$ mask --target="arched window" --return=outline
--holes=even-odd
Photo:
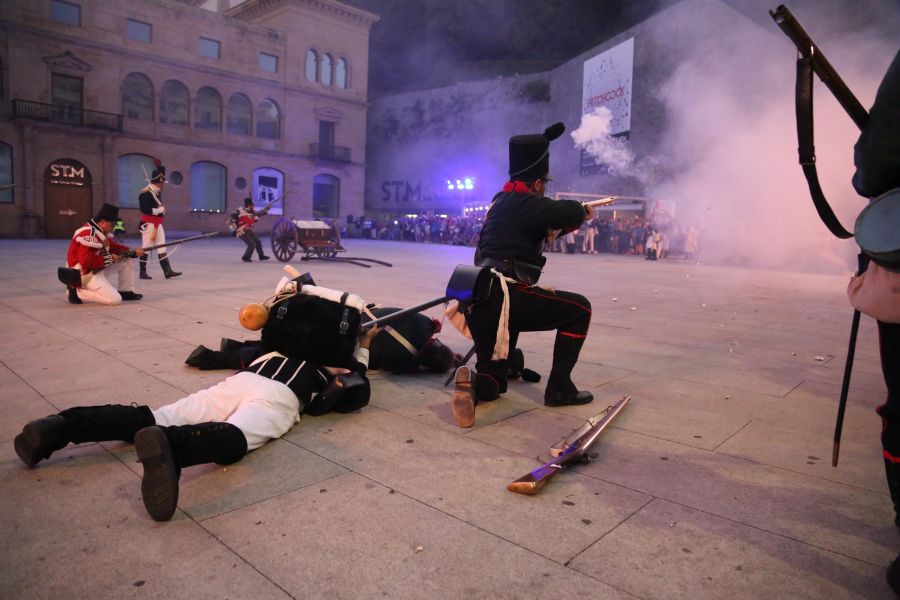
[[[321,60],[321,82],[326,85],[332,85],[332,68],[333,60],[330,54],[323,54]]]
[[[227,175],[225,167],[217,163],[206,161],[199,161],[191,164],[190,199],[190,211],[224,212],[226,205],[226,179]]]
[[[277,105],[270,99],[266,99],[258,104],[256,110],[256,133],[257,137],[275,139],[279,139],[279,110]]]
[[[14,203],[13,189],[13,176],[12,147],[6,143],[0,142],[0,203]]]
[[[335,85],[339,88],[346,89],[347,87],[348,64],[345,58],[342,57],[337,60],[335,72]]]
[[[183,126],[189,126],[189,114],[188,109],[189,101],[189,97],[187,89],[181,82],[174,80],[168,80],[163,85],[161,89],[159,113],[161,123],[166,123]]]
[[[155,167],[152,156],[140,154],[127,154],[119,157],[117,163],[118,193],[118,205],[122,208],[139,208],[138,198],[142,189],[147,186],[149,176]]]
[[[194,128],[203,129],[221,131],[222,109],[222,102],[221,97],[217,91],[210,87],[203,87],[198,91],[195,105]]]
[[[329,218],[337,218],[339,214],[340,188],[340,179],[332,175],[324,174],[319,174],[314,177],[313,188],[313,217],[318,218],[324,217]]]
[[[236,93],[229,98],[227,110],[227,131],[230,133],[249,136],[252,132],[251,128],[252,106],[250,100],[244,94]]]
[[[308,49],[306,57],[306,79],[309,81],[316,81],[317,79],[318,55],[316,51],[312,49]]]
[[[126,76],[123,84],[122,101],[122,113],[126,118],[149,121],[153,121],[153,87],[149,78],[139,73],[131,73]]]

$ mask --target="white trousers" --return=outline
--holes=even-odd
[[[153,223],[143,222],[140,228],[142,239],[142,247],[146,248],[155,245],[166,244],[165,232],[162,224],[158,225],[154,225]],[[156,253],[159,254],[159,250],[155,250]],[[149,258],[149,251],[146,256]],[[163,253],[165,253],[165,249],[163,249]]]
[[[299,402],[295,394],[284,384],[250,372],[239,372],[214,386],[197,392],[153,412],[157,425],[164,426],[196,424],[206,422],[225,422],[233,424],[243,432],[248,444],[248,451],[258,448],[270,440],[282,437],[299,419]]]
[[[91,273],[82,276],[82,287],[77,290],[78,297],[85,302],[95,302],[106,305],[118,305],[123,301],[119,291],[134,291],[134,272],[133,263],[129,257],[109,265],[97,273]],[[118,288],[112,286],[108,278],[114,274],[118,274]]]

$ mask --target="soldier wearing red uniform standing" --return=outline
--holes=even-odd
[[[148,247],[165,243],[165,232],[163,227],[164,217],[166,209],[161,199],[161,193],[166,181],[165,168],[160,161],[155,160],[156,167],[153,171],[147,187],[143,189],[139,197],[140,219],[141,223],[140,228],[143,246]],[[165,252],[158,252],[159,263],[162,268],[166,279],[179,276],[182,272],[175,272],[171,267]],[[147,263],[148,255],[140,256],[140,279],[152,279],[147,272]]]
[[[114,241],[108,237],[112,231],[118,218],[118,207],[105,203],[95,218],[82,225],[73,235],[67,253],[67,268],[79,270],[81,277],[79,284],[68,288],[68,301],[73,304],[81,304],[86,301],[110,305],[117,305],[124,301],[139,300],[143,296],[134,292],[134,277],[133,264],[126,254],[131,250],[127,247]],[[108,278],[112,274],[118,274],[118,288],[113,287]],[[143,249],[136,249],[135,254],[140,257],[144,254]]]
[[[270,258],[264,254],[261,241],[259,237],[252,229],[253,225],[258,221],[261,216],[267,214],[267,210],[256,211],[253,201],[251,197],[246,197],[243,202],[243,206],[238,211],[236,236],[240,238],[245,243],[247,247],[242,257],[242,261],[247,262],[251,262],[252,252],[256,250],[260,261],[268,260]]]

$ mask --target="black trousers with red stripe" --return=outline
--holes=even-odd
[[[886,402],[876,410],[882,419],[882,446],[888,485],[896,513],[895,522],[900,527],[900,324],[880,322],[878,324],[880,353],[882,369],[888,393]]]
[[[509,355],[514,351],[520,332],[546,331],[557,330],[554,346],[552,371],[547,381],[547,389],[575,389],[569,376],[576,363],[590,324],[591,314],[591,304],[583,295],[559,290],[551,291],[521,283],[509,283],[508,288],[510,298],[509,321],[510,342]],[[503,295],[499,281],[494,279],[487,299],[471,307],[465,318],[474,339],[477,361],[476,395],[479,401],[492,400],[506,391],[507,360],[491,360],[493,352],[502,307]]]

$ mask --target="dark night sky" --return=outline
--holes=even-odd
[[[371,31],[369,92],[373,96],[420,88],[438,86],[469,78],[481,78],[504,74],[531,72],[551,68],[650,16],[660,8],[673,4],[672,0],[343,0],[349,4],[377,14],[382,18]]]

